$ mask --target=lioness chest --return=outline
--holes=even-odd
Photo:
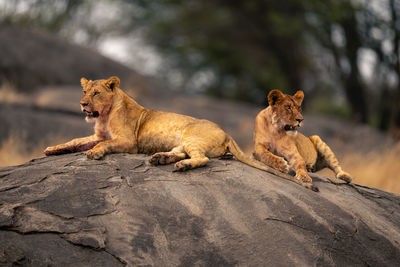
[[[302,134],[298,132],[295,136],[291,136],[287,135],[282,137],[278,140],[271,140],[268,143],[268,150],[276,155],[283,157],[287,159],[291,157],[291,154],[295,153],[299,153],[305,162],[307,166],[314,166],[317,160],[317,152],[312,143],[309,139]]]
[[[296,133],[298,134],[294,137],[296,146],[298,151],[304,160],[307,166],[314,167],[314,164],[315,166],[317,160],[318,154],[313,144],[308,137],[307,137],[300,133]]]

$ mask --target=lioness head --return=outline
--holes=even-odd
[[[120,81],[118,77],[113,76],[106,80],[98,80],[92,81],[85,78],[81,78],[81,85],[83,89],[83,96],[80,102],[82,112],[86,113],[86,118],[85,118],[87,122],[95,122],[96,118],[103,117],[107,116],[111,109],[113,102],[113,98],[115,94],[116,88],[118,88]]]
[[[272,121],[277,130],[284,130],[287,134],[291,135],[295,135],[297,133],[297,129],[302,126],[303,117],[301,113],[301,106],[304,96],[303,91],[298,91],[292,96],[284,94],[278,90],[272,90],[268,95],[268,102],[273,112]]]

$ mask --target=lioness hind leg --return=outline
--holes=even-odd
[[[342,170],[336,157],[332,151],[326,143],[322,141],[322,140],[319,136],[315,135],[314,136],[310,136],[309,138],[314,145],[317,150],[319,154],[318,156],[323,158],[318,160],[320,160],[324,161],[322,165],[322,166],[326,166],[335,172],[336,177],[343,180],[347,182],[351,182],[352,179],[351,175],[346,172]]]
[[[182,146],[181,146],[173,148],[170,152],[161,152],[153,154],[149,160],[150,163],[154,165],[163,165],[173,163],[186,158],[186,154],[185,154]]]
[[[226,153],[226,133],[215,124],[204,120],[200,120],[186,127],[182,134],[181,141],[184,151],[189,157],[189,159],[181,160],[175,164],[175,171],[183,171],[204,166],[210,161],[208,157],[220,157]]]
[[[205,156],[205,153],[198,151],[193,151],[189,149],[190,150],[186,150],[186,153],[189,155],[190,159],[181,160],[175,164],[175,170],[173,171],[183,171],[204,166],[209,162],[209,158]]]
[[[202,157],[196,157],[188,159],[182,160],[176,163],[174,171],[185,171],[191,169],[200,167],[204,166],[209,162],[209,158],[204,156]]]

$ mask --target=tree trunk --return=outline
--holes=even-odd
[[[364,123],[368,123],[368,112],[366,104],[366,98],[365,89],[360,80],[360,75],[358,65],[358,49],[362,47],[361,39],[359,33],[357,29],[357,22],[354,13],[351,13],[341,24],[343,28],[346,39],[346,55],[350,65],[351,69],[349,74],[347,75],[345,83],[345,90],[347,99],[350,105],[352,110],[353,118],[357,121]]]
[[[394,0],[390,0],[390,4],[392,19],[392,29],[394,32],[394,42],[393,40],[394,48],[395,62],[393,63],[393,67],[396,73],[398,78],[397,89],[395,93],[395,96],[392,108],[392,113],[390,127],[389,132],[395,139],[400,139],[400,52],[399,54],[400,30],[398,24],[400,23],[397,12],[395,2]]]
[[[400,102],[400,86],[398,86],[394,103],[392,111],[391,122],[391,124],[389,132],[391,136],[397,139],[400,139],[400,106],[399,108]]]
[[[378,109],[379,119],[379,124],[378,126],[381,131],[388,131],[390,126],[391,120],[391,114],[392,110],[391,109],[392,105],[390,105],[391,102],[393,98],[392,94],[386,86],[384,87],[380,97],[380,101],[378,106],[379,110]]]

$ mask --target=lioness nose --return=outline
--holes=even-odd
[[[86,102],[81,101],[80,104],[84,107],[88,105],[88,103]]]
[[[303,121],[303,118],[297,118],[296,121],[300,123],[301,122]]]

